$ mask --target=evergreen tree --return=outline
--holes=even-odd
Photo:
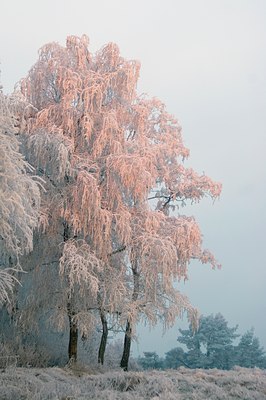
[[[251,368],[258,367],[265,368],[266,364],[265,355],[264,349],[260,345],[259,339],[254,336],[254,329],[252,328],[246,332],[241,336],[240,341],[236,349],[236,364],[242,367]]]
[[[201,350],[201,340],[202,342],[200,327],[201,329],[201,325],[202,319],[201,317],[199,324],[199,328],[197,332],[196,333],[191,324],[189,327],[189,329],[185,330],[179,329],[181,336],[178,337],[178,341],[186,346],[188,350],[188,352],[186,352],[186,359],[187,363],[190,368],[203,368],[205,363],[204,356],[204,355]]]
[[[165,353],[164,368],[167,369],[176,369],[182,366],[185,367],[189,367],[189,364],[188,366],[186,358],[186,354],[184,351],[181,347],[176,347]]]
[[[164,365],[163,359],[159,357],[157,353],[155,352],[144,352],[144,357],[140,357],[138,360],[138,364],[142,366],[142,368],[146,370],[149,369],[163,369]]]
[[[188,330],[179,330],[181,334],[178,338],[178,342],[185,344],[188,349],[186,356],[188,365],[192,368],[210,368],[229,369],[234,365],[233,350],[233,341],[238,335],[236,334],[237,326],[229,328],[226,319],[219,313],[214,316],[212,315],[206,317],[202,316],[199,322],[199,328],[195,333],[191,324]]]
[[[205,348],[206,352],[206,362],[205,367],[209,368],[230,369],[233,365],[234,361],[232,356],[233,348],[233,342],[235,338],[239,336],[235,333],[238,327],[229,328],[228,323],[222,315],[219,313],[214,316],[213,315],[205,317],[202,320],[201,327],[202,343]]]

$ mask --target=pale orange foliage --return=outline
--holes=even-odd
[[[193,258],[216,265],[214,257],[210,253],[201,251],[201,233],[194,218],[171,214],[171,209],[186,201],[196,202],[208,194],[214,199],[220,195],[221,186],[204,175],[198,175],[191,169],[186,169],[181,162],[190,155],[183,144],[180,125],[174,117],[167,113],[164,105],[159,100],[137,95],[136,89],[140,65],[135,61],[128,61],[120,56],[118,47],[112,42],[93,55],[88,50],[88,37],[69,36],[65,47],[51,43],[41,48],[39,59],[21,83],[21,92],[38,112],[33,118],[27,120],[25,131],[30,131],[29,150],[39,167],[52,179],[61,195],[61,199],[58,203],[58,218],[63,217],[71,227],[72,233],[84,239],[90,249],[84,256],[91,260],[92,255],[103,262],[108,276],[108,289],[103,290],[106,277],[104,272],[99,280],[106,309],[115,311],[114,300],[121,311],[121,296],[128,292],[125,315],[133,321],[145,307],[137,302],[153,304],[145,313],[151,321],[160,307],[159,297],[165,295],[164,309],[168,308],[166,320],[173,322],[173,315],[181,315],[185,309],[191,315],[196,315],[188,301],[173,289],[173,279],[186,279],[189,261]],[[117,286],[115,270],[111,260],[119,247],[125,249],[116,260],[123,285]],[[73,255],[74,243],[70,242],[64,251],[62,265],[67,265],[67,258]],[[82,261],[82,265],[91,270],[91,264]],[[80,285],[84,272],[83,268],[80,272]]]

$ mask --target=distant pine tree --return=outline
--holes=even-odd
[[[236,349],[236,358],[235,363],[241,367],[252,368],[257,367],[266,368],[265,350],[261,346],[258,338],[254,336],[254,329],[252,328],[246,332],[241,336],[240,341]]]
[[[138,363],[142,368],[146,370],[149,369],[163,369],[164,367],[164,363],[162,358],[160,358],[156,352],[144,352],[144,357],[142,357],[138,358]]]
[[[188,365],[192,368],[210,368],[229,369],[234,365],[233,352],[233,341],[238,335],[236,334],[237,326],[229,328],[226,319],[219,313],[214,316],[212,315],[206,317],[202,316],[199,322],[199,328],[195,333],[191,325],[188,330],[179,330],[181,334],[177,340],[188,348],[188,352],[186,354],[186,358]]]

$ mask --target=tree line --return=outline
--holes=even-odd
[[[233,327],[229,327],[225,318],[220,313],[213,315],[200,317],[198,330],[195,332],[191,326],[186,330],[179,329],[180,336],[176,339],[180,344],[184,345],[186,349],[182,347],[177,347],[172,349],[166,353],[164,358],[158,356],[157,352],[144,352],[144,356],[137,359],[138,364],[144,369],[163,369],[184,367],[189,368],[202,368],[206,369],[213,368],[229,370],[235,366],[239,366],[247,368],[266,368],[266,357],[265,352],[258,339],[254,334],[253,328],[241,335],[237,333],[238,326]]]
[[[9,322],[18,328],[19,336],[38,335],[40,321],[69,334],[68,357],[73,363],[78,360],[78,342],[89,337],[101,325],[102,335],[98,352],[98,362],[103,364],[109,329],[125,332],[121,368],[127,371],[132,339],[136,333],[136,324],[144,318],[151,326],[162,320],[166,328],[173,325],[177,317],[185,313],[195,330],[198,323],[197,311],[177,288],[176,281],[188,278],[188,266],[192,258],[215,267],[219,266],[211,252],[202,248],[202,236],[197,221],[181,212],[187,203],[195,203],[207,196],[215,200],[221,193],[221,185],[185,166],[184,161],[189,155],[189,150],[184,146],[179,122],[167,112],[164,104],[157,99],[136,92],[140,66],[137,61],[123,59],[115,43],[109,43],[93,55],[90,51],[88,36],[68,36],[65,47],[53,42],[41,47],[37,61],[10,96],[0,91],[1,144],[0,241],[1,262],[0,285],[1,314],[7,312],[11,317]]]

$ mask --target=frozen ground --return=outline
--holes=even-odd
[[[122,399],[129,400],[152,399],[177,400],[216,400],[220,399],[227,400],[249,400],[253,399],[260,400],[266,399],[266,370],[238,368],[232,371],[208,370],[191,370],[185,369],[162,371],[140,372],[107,372],[103,373],[88,371],[84,368],[78,367],[72,369],[48,368],[44,369],[30,368],[12,368],[0,369],[0,400],[45,400],[49,399],[66,400],[83,400],[87,399],[104,400],[111,400]]]

